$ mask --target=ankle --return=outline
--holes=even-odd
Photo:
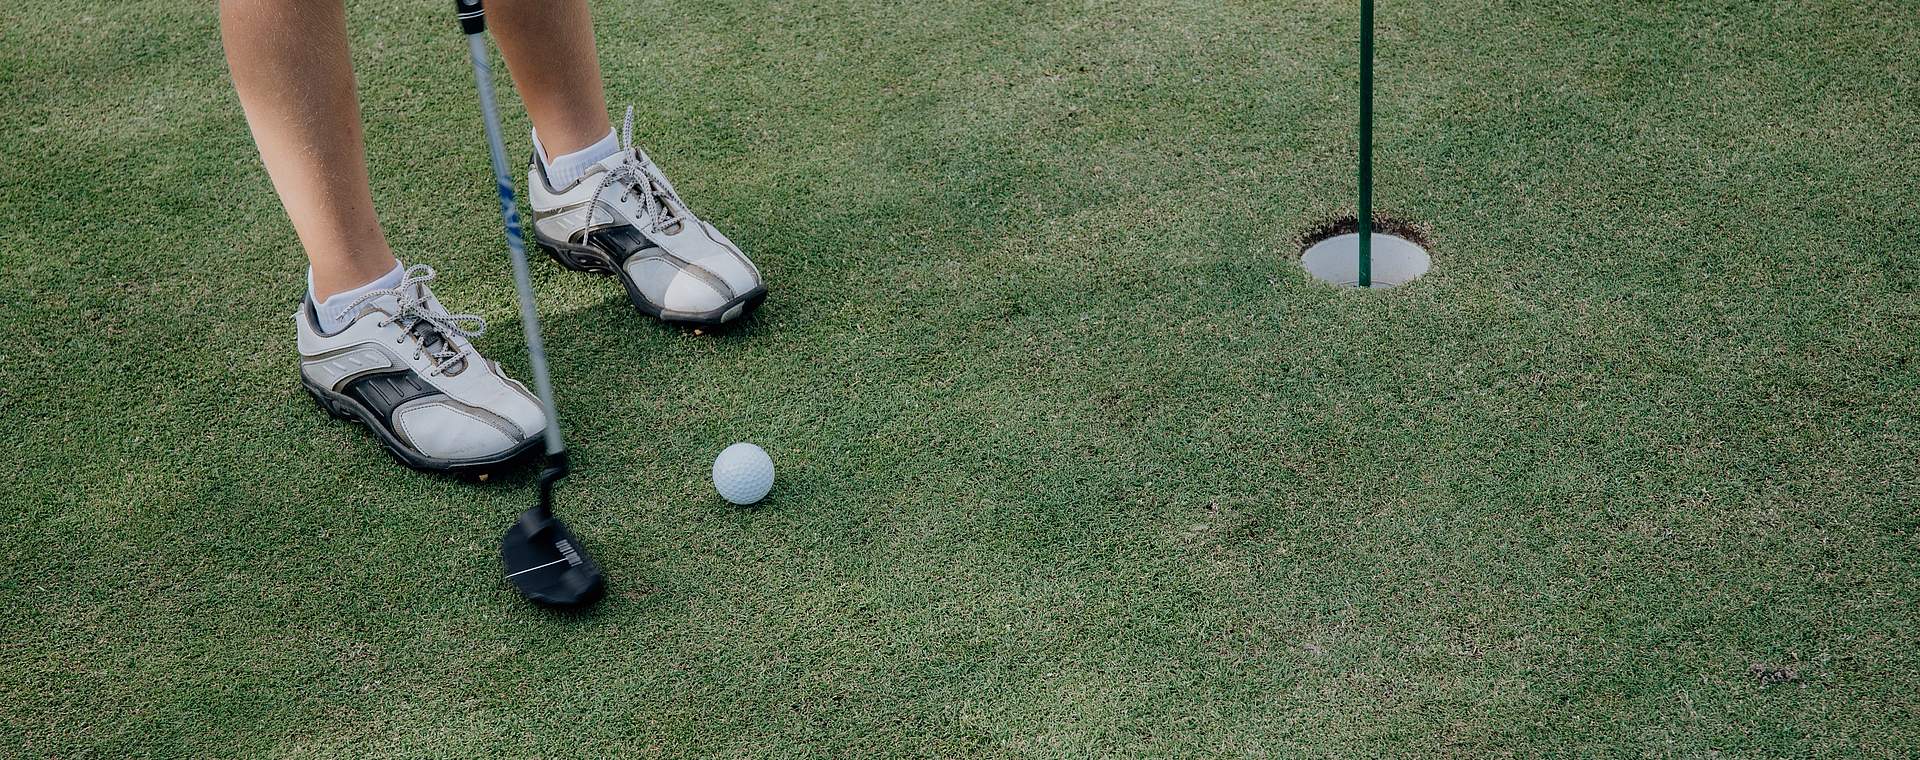
[[[314,313],[319,329],[326,333],[334,333],[352,323],[357,314],[345,313],[346,308],[365,295],[377,291],[399,287],[404,277],[404,267],[396,259],[388,271],[352,286],[323,295],[315,287],[315,270],[309,269],[309,298],[314,305]]]
[[[342,293],[354,290],[383,278],[400,268],[400,262],[389,253],[384,257],[366,257],[343,262],[329,262],[326,266],[310,265],[308,273],[309,294],[317,304]]]
[[[549,184],[556,189],[570,187],[594,165],[619,151],[619,142],[614,132],[610,129],[597,141],[565,154],[554,156],[540,140],[537,130],[531,136]]]

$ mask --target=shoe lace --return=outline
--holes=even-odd
[[[670,185],[662,178],[647,170],[637,160],[637,154],[633,147],[632,136],[634,108],[628,105],[625,112],[621,134],[621,151],[627,157],[625,162],[604,173],[592,196],[596,198],[608,188],[617,184],[624,188],[619,198],[623,203],[637,196],[642,204],[642,216],[646,221],[645,231],[653,232],[677,227],[687,221],[688,213],[684,203]],[[583,230],[591,230],[598,203],[589,204]]]
[[[399,324],[406,334],[416,338],[415,359],[427,354],[433,359],[429,375],[456,374],[464,368],[465,359],[471,352],[470,346],[457,343],[448,336],[470,339],[484,335],[486,323],[482,317],[470,314],[451,314],[433,307],[427,299],[427,290],[422,286],[436,277],[436,273],[429,265],[417,264],[407,268],[399,285],[394,288],[371,291],[360,296],[340,311],[337,318],[343,320],[363,306],[379,299],[391,296],[396,300],[395,311],[377,325]],[[395,339],[397,344],[405,341],[404,335]]]

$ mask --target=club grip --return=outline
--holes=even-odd
[[[463,33],[470,35],[479,34],[485,31],[485,20],[482,0],[455,0],[456,11]]]

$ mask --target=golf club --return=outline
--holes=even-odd
[[[562,438],[540,331],[518,209],[508,171],[492,85],[485,36],[485,19],[481,0],[456,0],[456,13],[467,40],[478,91],[518,297],[520,312],[536,390],[549,420],[545,432],[545,466],[538,479],[539,503],[521,514],[503,537],[501,556],[506,577],[527,599],[540,604],[558,607],[583,606],[596,600],[605,592],[602,572],[567,526],[555,516],[552,505],[554,485],[569,473],[568,458]]]

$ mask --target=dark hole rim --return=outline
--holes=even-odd
[[[1393,214],[1377,212],[1371,215],[1372,232],[1388,234],[1405,239],[1417,245],[1433,257],[1435,250],[1432,240],[1433,226],[1429,223],[1416,221]],[[1293,258],[1298,262],[1309,248],[1325,240],[1342,235],[1358,233],[1358,216],[1352,212],[1326,218],[1305,228],[1295,236]]]

